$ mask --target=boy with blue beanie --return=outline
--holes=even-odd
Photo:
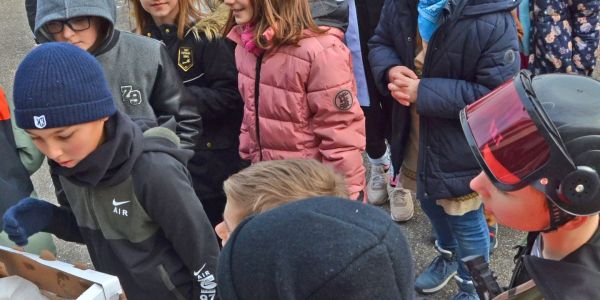
[[[191,181],[185,165],[191,155],[191,151],[179,149],[177,136],[166,128],[154,128],[143,133],[125,114],[118,112],[101,67],[94,57],[77,47],[66,43],[46,43],[32,50],[17,69],[14,85],[15,118],[18,126],[26,130],[36,145],[49,159],[51,173],[58,175],[68,202],[60,206],[32,198],[24,198],[6,212],[3,218],[5,231],[17,245],[27,244],[29,236],[39,231],[50,232],[62,239],[86,244],[96,270],[118,276],[129,299],[197,299],[204,295],[210,299],[216,294],[214,278],[218,248],[211,226],[191,186]]]

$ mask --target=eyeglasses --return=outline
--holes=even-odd
[[[63,20],[55,20],[47,22],[44,26],[45,30],[50,34],[56,34],[61,33],[64,29],[64,25],[68,26],[71,30],[76,31],[82,31],[90,28],[91,24],[91,16],[84,16],[80,17],[74,17],[69,19]]]

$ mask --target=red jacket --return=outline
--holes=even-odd
[[[332,167],[345,176],[348,187],[352,197],[356,198],[365,186],[365,171],[361,155],[365,147],[365,129],[364,116],[356,96],[356,84],[352,70],[350,53],[342,40],[344,35],[339,29],[329,28],[326,34],[318,35],[307,30],[306,37],[299,42],[299,46],[285,46],[265,52],[260,71],[260,83],[258,105],[258,118],[256,118],[255,101],[256,56],[241,45],[240,27],[236,26],[227,37],[237,43],[235,54],[238,71],[238,86],[245,103],[240,139],[240,154],[242,158],[256,162],[261,160],[272,160],[294,158],[314,158]]]

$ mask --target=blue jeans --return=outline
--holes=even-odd
[[[459,262],[458,274],[462,279],[471,280],[470,274],[460,259],[472,255],[483,255],[488,262],[490,242],[489,233],[482,207],[476,210],[467,213],[461,216],[453,216],[446,213],[441,206],[437,205],[435,200],[420,201],[423,210],[428,217],[437,236],[438,244],[441,248],[451,251],[456,254]]]

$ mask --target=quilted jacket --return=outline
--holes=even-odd
[[[518,1],[508,0],[450,0],[443,12],[441,25],[430,39],[424,65],[422,78],[419,85],[416,105],[420,120],[419,152],[417,172],[417,197],[421,200],[433,200],[458,197],[472,193],[468,183],[480,170],[468,146],[460,126],[459,117],[460,110],[512,77],[519,69],[518,41],[516,27],[510,11],[518,5]],[[387,96],[388,71],[392,66],[403,65],[414,70],[415,44],[417,25],[417,0],[386,0],[378,26],[369,44],[370,49],[369,58],[376,83],[383,94]],[[405,112],[404,117],[392,120],[410,125],[409,114]]]
[[[235,53],[238,72],[238,86],[245,103],[240,138],[240,154],[242,158],[255,162],[263,160],[272,160],[294,158],[314,158],[332,167],[345,176],[348,187],[352,197],[356,198],[365,187],[365,171],[361,155],[365,147],[365,129],[364,116],[356,97],[356,85],[352,70],[350,53],[343,41],[343,34],[339,29],[322,27],[329,30],[324,34],[319,35],[306,31],[307,37],[299,41],[299,46],[283,46],[273,50],[268,50],[261,58],[246,50],[241,44],[240,27],[236,25],[227,36],[237,44]]]

